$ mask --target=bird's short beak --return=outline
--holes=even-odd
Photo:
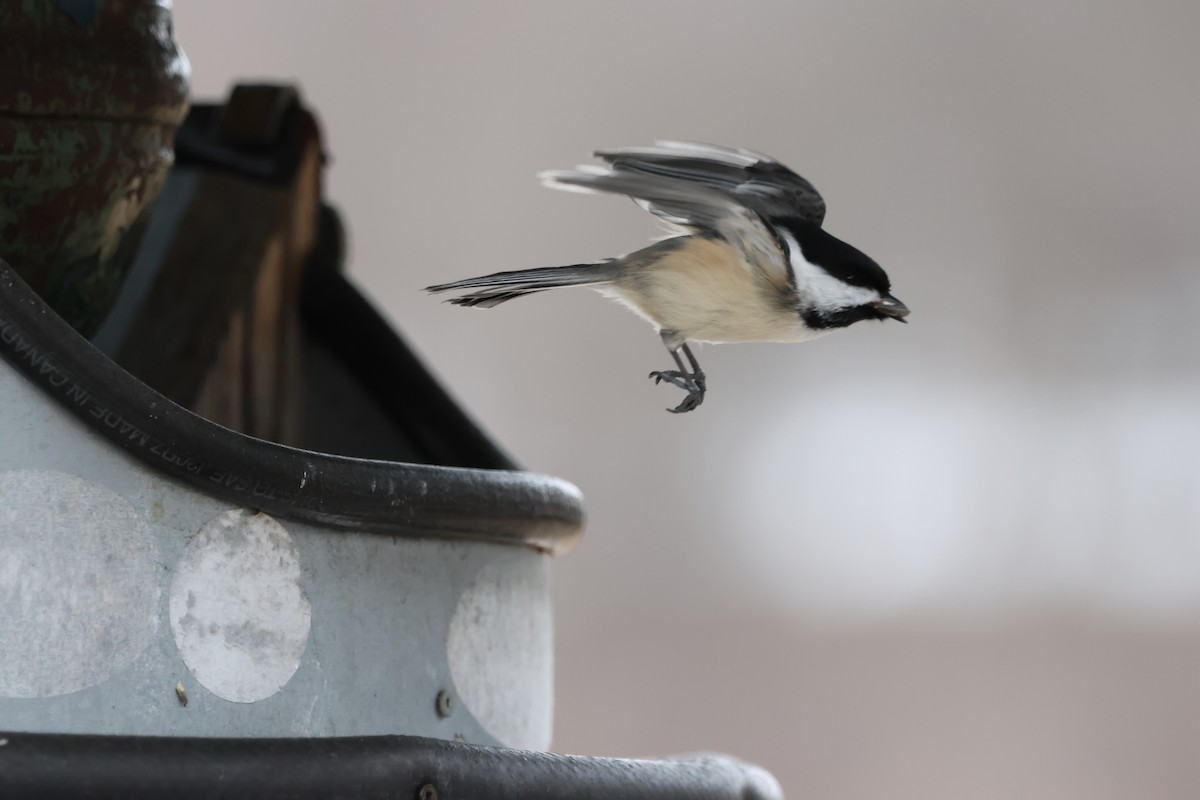
[[[889,295],[879,301],[874,303],[873,308],[881,314],[901,322],[906,322],[905,317],[910,313],[908,308],[900,301]]]

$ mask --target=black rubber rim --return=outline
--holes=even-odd
[[[576,488],[563,480],[528,472],[424,465],[352,458],[287,447],[234,432],[187,411],[120,368],[55,314],[6,263],[0,260],[0,356],[93,430],[158,472],[173,477],[211,496],[287,519],[311,522],[334,528],[413,537],[481,541],[522,546],[557,555],[568,551],[579,538],[583,522],[582,497]]]

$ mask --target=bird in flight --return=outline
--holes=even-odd
[[[650,372],[656,383],[664,380],[688,393],[671,412],[689,412],[704,402],[707,380],[688,342],[802,342],[864,320],[904,320],[910,310],[892,295],[888,275],[870,257],[822,229],[826,204],[812,184],[772,158],[749,150],[677,141],[659,141],[654,147],[626,148],[594,153],[604,164],[541,173],[544,185],[564,190],[625,195],[672,226],[673,235],[627,255],[590,263],[500,272],[428,287],[429,292],[466,291],[448,302],[463,306],[491,307],[521,296],[559,287],[588,286],[622,303],[655,326],[677,369]]]

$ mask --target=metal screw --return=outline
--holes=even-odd
[[[449,691],[442,690],[437,693],[435,704],[436,712],[440,718],[446,718],[450,716],[453,710],[453,701]]]
[[[426,784],[421,786],[417,794],[418,800],[438,800],[438,792],[436,788],[433,784]]]

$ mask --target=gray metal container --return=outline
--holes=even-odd
[[[0,677],[0,731],[242,737],[322,737],[397,733],[538,750],[550,745],[552,703],[552,626],[549,596],[549,558],[574,544],[582,524],[580,496],[569,483],[528,473],[363,460],[295,449],[237,434],[191,414],[131,377],[69,328],[0,261]]]

